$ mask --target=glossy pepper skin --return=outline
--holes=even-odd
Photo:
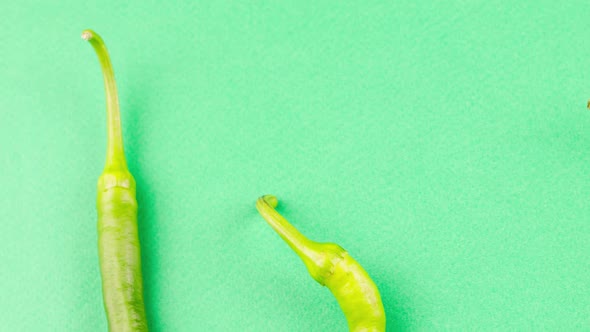
[[[124,154],[118,99],[113,71],[109,56],[102,38],[92,30],[85,30],[82,34],[82,38],[90,42],[97,54],[103,73],[107,104],[107,158],[104,170],[98,181],[97,209],[98,213],[98,245],[104,304],[108,320],[109,332],[131,332],[148,331],[143,296],[143,288],[137,220],[136,186],[134,178],[128,170]]]
[[[383,305],[377,287],[363,268],[339,245],[331,243],[319,243],[310,240],[303,235],[275,210],[278,200],[273,195],[264,195],[257,200],[256,206],[261,215],[269,224],[295,252],[303,261],[312,277],[322,285],[328,287],[335,297],[346,317],[350,331],[359,332],[380,332],[385,331],[386,318]]]

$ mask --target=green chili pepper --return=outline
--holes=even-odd
[[[347,319],[350,331],[360,332],[379,331],[385,331],[385,313],[378,289],[364,269],[339,245],[331,243],[320,243],[309,240],[275,210],[278,200],[273,195],[264,195],[257,200],[256,206],[261,215],[269,224],[287,243],[303,261],[312,277],[320,284],[329,288],[337,300]]]
[[[90,42],[97,54],[102,70],[106,94],[108,136],[106,166],[98,181],[98,193],[97,200],[98,220],[99,256],[104,304],[108,320],[109,330],[113,332],[124,331],[148,331],[143,296],[143,289],[137,219],[136,185],[133,177],[128,170],[124,154],[119,106],[113,70],[106,47],[101,37],[92,30],[84,30],[81,37]]]

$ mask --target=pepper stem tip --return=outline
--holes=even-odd
[[[273,195],[265,195],[261,197],[265,202],[273,208],[276,208],[278,205],[278,199]]]
[[[87,29],[88,30],[84,30],[81,35],[81,38],[87,41],[88,41],[93,38],[93,34],[92,31]]]

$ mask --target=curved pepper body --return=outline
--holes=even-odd
[[[310,274],[316,281],[330,290],[339,304],[347,320],[350,331],[359,332],[385,332],[386,319],[383,304],[377,287],[362,266],[355,260],[339,245],[332,243],[320,243],[310,240],[302,234],[274,209],[279,204],[275,196],[267,195],[258,199],[256,206],[263,217],[276,232],[280,235],[302,260],[306,266]]]
[[[347,252],[344,252],[341,260],[335,263],[332,275],[326,278],[325,286],[329,288],[337,300],[346,317],[349,326],[351,331],[362,332],[370,332],[385,331],[385,317],[383,305],[378,291],[376,286],[367,273]]]

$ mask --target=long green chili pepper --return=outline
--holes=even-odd
[[[99,258],[102,281],[103,298],[110,332],[127,331],[148,331],[143,296],[143,289],[137,219],[136,185],[134,179],[127,167],[124,153],[119,106],[113,70],[106,47],[101,37],[92,30],[84,30],[81,37],[90,42],[98,57],[102,70],[106,93],[107,115],[107,155],[105,168],[98,181],[97,211],[98,215]]]
[[[278,200],[273,195],[264,195],[257,200],[256,206],[261,215],[269,224],[295,252],[303,261],[312,277],[320,284],[329,288],[337,300],[346,317],[350,331],[361,332],[376,332],[385,331],[385,313],[378,289],[364,269],[339,245],[331,243],[320,243],[309,240],[275,210]]]

